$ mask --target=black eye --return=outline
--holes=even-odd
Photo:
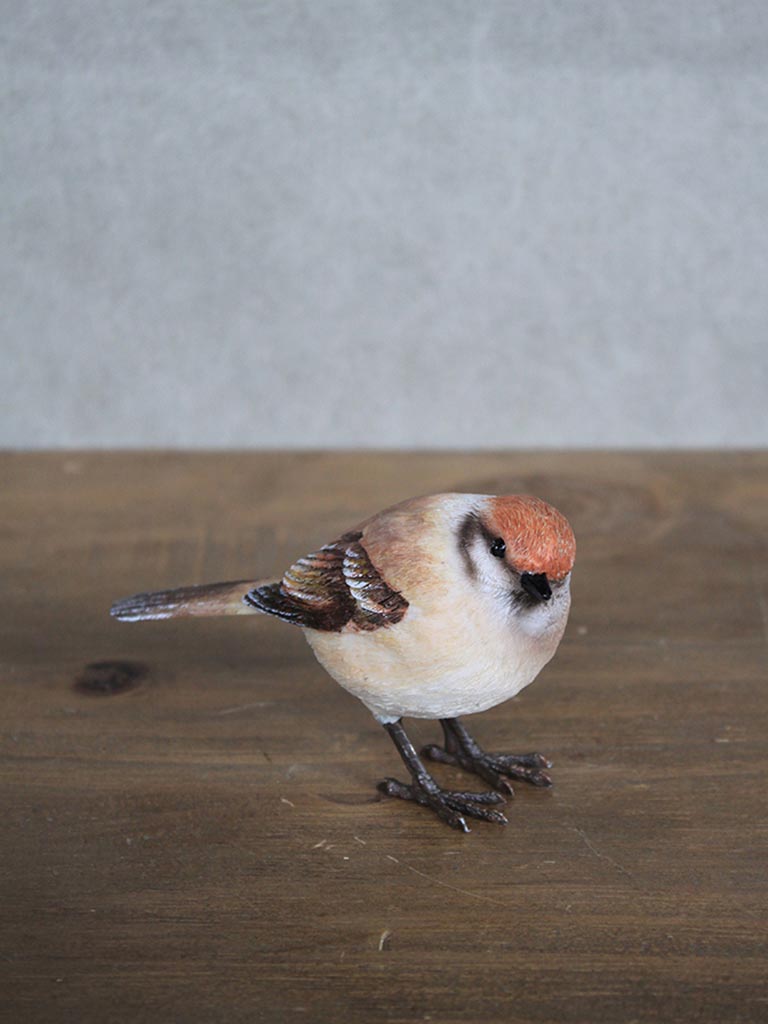
[[[506,548],[505,541],[501,538],[496,538],[493,542],[490,548],[490,553],[496,557],[503,558],[505,554]]]

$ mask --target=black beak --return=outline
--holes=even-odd
[[[538,574],[524,573],[521,576],[521,586],[529,595],[537,600],[544,601],[548,601],[553,594],[545,573]]]

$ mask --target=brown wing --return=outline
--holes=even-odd
[[[401,594],[389,587],[370,560],[360,540],[362,533],[348,533],[334,543],[300,559],[289,568],[279,583],[267,584],[249,591],[245,598],[246,602],[263,611],[295,624],[323,631],[339,631],[350,624],[362,630],[373,630],[398,622],[404,615],[409,604]]]

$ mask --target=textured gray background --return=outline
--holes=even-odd
[[[588,2],[258,0],[0,0],[2,47],[2,301],[0,443],[7,445],[383,446],[651,445],[755,445],[768,443],[768,4],[711,0]]]

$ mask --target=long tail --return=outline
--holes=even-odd
[[[244,602],[245,595],[251,590],[269,581],[237,581],[184,587],[171,590],[138,594],[116,601],[111,608],[110,615],[122,621],[158,620],[175,617],[212,616],[258,614],[259,608]]]

